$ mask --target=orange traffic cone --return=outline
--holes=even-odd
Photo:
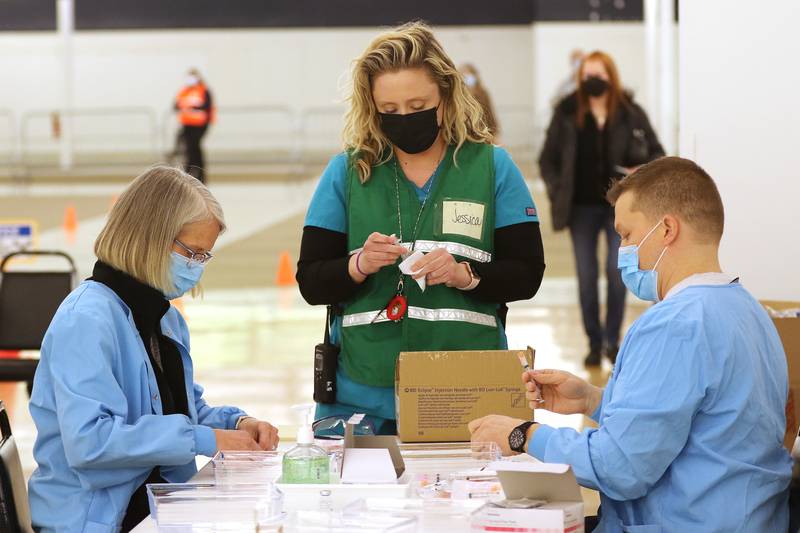
[[[72,205],[68,205],[65,210],[63,225],[63,228],[69,242],[74,243],[76,238],[76,234],[78,227],[78,221],[75,207]]]
[[[171,303],[179,312],[183,317],[184,319],[185,320],[189,321],[185,312],[185,309],[182,296],[177,298],[172,300],[171,299]]]
[[[296,283],[294,271],[288,251],[285,251],[280,253],[276,279],[276,284],[279,286],[291,286]]]

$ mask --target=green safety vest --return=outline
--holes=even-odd
[[[497,313],[497,303],[481,302],[466,292],[443,285],[429,286],[423,292],[411,276],[404,276],[404,292],[409,307],[400,322],[390,321],[384,312],[374,319],[396,294],[400,272],[398,264],[385,267],[365,280],[356,297],[344,306],[342,325],[341,363],[347,376],[357,382],[373,386],[388,387],[393,385],[397,358],[401,351],[420,351],[498,349],[500,345],[500,323]],[[492,260],[495,217],[495,177],[492,145],[465,143],[458,152],[458,166],[453,163],[453,146],[449,147],[436,175],[419,223],[415,249],[427,252],[444,246],[457,260],[484,263]],[[346,197],[348,244],[351,255],[357,253],[372,232],[400,236],[395,175],[398,175],[404,245],[410,249],[413,230],[421,205],[413,184],[408,180],[392,158],[387,163],[374,167],[367,183],[361,185],[356,169],[349,164]]]

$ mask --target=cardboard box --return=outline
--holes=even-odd
[[[512,500],[526,498],[534,500],[544,500],[548,503],[532,509],[510,509],[495,506],[491,503],[487,504],[473,514],[471,522],[472,531],[498,531],[570,533],[584,533],[584,509],[580,489],[569,465],[559,464],[502,461],[490,464],[489,468],[496,471],[507,499]]]
[[[522,369],[518,357],[520,353],[527,357],[528,352],[524,350],[505,350],[499,351],[401,352],[397,363],[395,384],[398,436],[402,442],[469,442],[470,436],[467,425],[471,420],[490,414],[499,414],[530,420],[532,412],[527,405],[524,387],[521,380]]]
[[[791,451],[798,433],[798,428],[800,424],[800,318],[772,318],[782,342],[787,359],[789,383],[789,394],[786,407],[786,414],[787,422],[784,443],[785,447]],[[800,302],[772,301],[761,301],[762,304],[776,310],[782,310],[800,308]]]

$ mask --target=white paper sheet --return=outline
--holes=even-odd
[[[389,451],[384,448],[348,448],[345,452],[341,479],[342,483],[352,484],[357,483],[373,484],[377,483],[384,484],[397,483],[397,475]]]
[[[400,263],[399,267],[402,273],[408,275],[412,275],[417,272],[412,270],[412,266],[425,255],[422,251],[418,250],[407,257]],[[426,288],[426,277],[421,278],[416,280],[421,290],[424,292]]]

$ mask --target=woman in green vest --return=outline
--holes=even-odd
[[[334,305],[338,312],[332,328],[331,341],[339,345],[336,403],[318,404],[317,417],[347,417],[355,412],[365,413],[377,433],[395,433],[394,374],[400,351],[500,349],[507,347],[504,326],[507,301],[531,299],[539,288],[545,267],[537,210],[521,173],[505,150],[493,145],[480,107],[454,65],[427,25],[413,22],[378,36],[355,62],[344,131],[344,151],[331,160],[321,178],[309,208],[304,227],[297,278],[304,298],[312,305]],[[401,261],[419,251],[411,260],[406,274],[399,269]]]

